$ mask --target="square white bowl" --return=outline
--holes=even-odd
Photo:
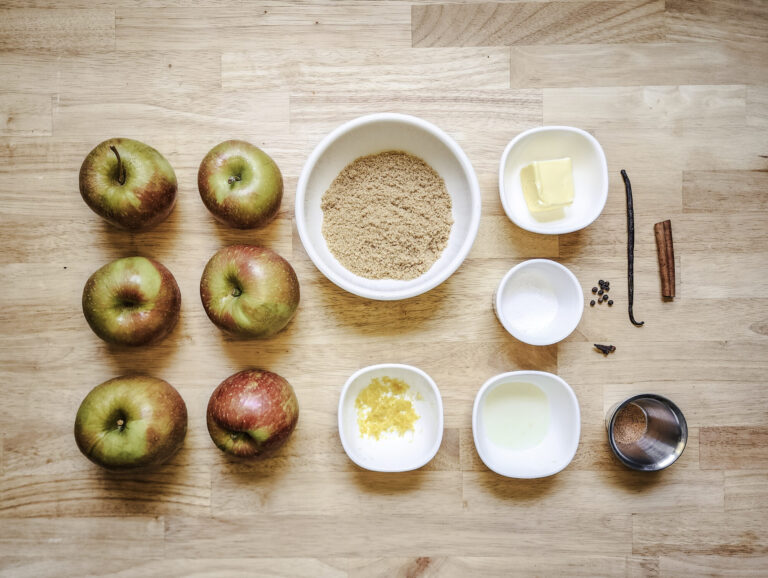
[[[461,264],[471,248],[479,227],[481,206],[479,184],[471,163],[457,143],[438,127],[417,117],[392,113],[377,113],[352,120],[334,130],[317,145],[304,165],[297,187],[295,212],[297,229],[304,248],[315,265],[327,278],[340,287],[356,295],[377,300],[398,300],[412,297],[430,290],[446,280]],[[350,163],[362,156],[383,152],[389,150],[404,151],[420,158],[430,165],[443,179],[452,202],[453,223],[447,245],[441,256],[426,273],[413,280],[367,279],[348,271],[331,253],[322,234],[323,213],[321,207],[322,196],[339,173]]]
[[[499,173],[499,186],[501,201],[507,216],[518,226],[529,231],[542,234],[563,234],[577,231],[591,224],[601,213],[606,203],[608,192],[608,177],[606,157],[600,144],[592,135],[578,128],[563,126],[546,126],[528,130],[518,135],[507,145],[501,159]],[[570,156],[573,165],[574,199],[570,206],[534,214],[528,208],[522,190],[520,171],[532,162],[557,159]]]
[[[516,371],[500,374],[490,379],[481,387],[476,396],[473,408],[472,424],[475,446],[482,461],[491,470],[503,476],[515,478],[538,478],[553,475],[561,471],[572,461],[578,447],[580,435],[580,410],[578,401],[571,387],[559,376],[547,372],[535,371]],[[486,435],[483,419],[483,403],[487,395],[497,387],[504,383],[527,382],[541,388],[548,398],[550,411],[549,429],[545,437],[537,446],[522,450],[504,448],[492,442]]]
[[[440,393],[435,382],[428,374],[413,366],[398,364],[379,364],[360,369],[348,379],[341,393],[338,409],[338,430],[344,450],[352,461],[362,468],[380,472],[399,472],[417,469],[429,462],[439,450],[443,433],[443,407]],[[404,380],[410,387],[410,391],[421,398],[413,401],[414,409],[420,417],[414,424],[414,432],[408,432],[403,436],[385,434],[378,440],[361,434],[358,424],[355,401],[360,392],[369,385],[372,379],[386,377]]]
[[[583,314],[584,304],[584,296],[578,279],[568,268],[557,262],[545,259],[532,259],[520,263],[508,271],[502,279],[497,289],[493,302],[494,311],[501,324],[515,338],[525,343],[540,346],[551,345],[565,339],[578,325]]]

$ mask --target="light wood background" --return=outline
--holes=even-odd
[[[768,575],[768,4],[763,0],[624,0],[439,4],[439,0],[251,3],[234,0],[2,0],[0,20],[0,573],[7,576],[170,575],[398,576],[563,575],[603,576]],[[378,110],[416,114],[442,127],[464,147],[480,178],[483,197],[482,227],[470,256],[454,276],[426,295],[398,303],[370,302],[347,294],[327,281],[308,260],[293,227],[293,194],[302,164],[321,136],[348,119]],[[612,184],[605,212],[589,229],[557,238],[526,233],[507,221],[497,195],[497,164],[505,144],[524,128],[560,122],[589,130],[603,143]],[[477,389],[492,375],[523,367],[557,372],[574,387],[582,407],[583,433],[576,459],[565,471],[546,480],[518,481],[498,477],[481,465],[471,439],[471,407]],[[438,456],[421,471],[390,476],[361,471],[346,458],[336,432],[336,404],[345,378],[363,365],[387,361],[415,364],[436,378],[445,402],[445,436]],[[146,475],[106,475],[80,455],[71,436],[76,409],[89,389],[109,378],[132,371],[147,371],[176,385],[189,407],[187,445],[166,467]],[[197,293],[201,271],[212,252],[231,242],[264,243],[292,261],[302,284],[299,314],[285,332],[266,342],[234,342],[224,338],[206,318]],[[183,297],[181,322],[170,338],[153,348],[122,350],[107,347],[89,330],[80,310],[81,289],[90,273],[111,259],[135,254],[157,257],[177,276]],[[178,208],[156,231],[131,235],[113,230],[88,209],[78,194],[77,174],[84,155],[100,141],[112,136],[135,137],[161,150],[176,170],[180,184]],[[557,259],[575,271],[587,293],[600,277],[611,281],[616,306],[587,309],[577,331],[557,347],[527,347],[505,334],[490,309],[491,294],[506,269],[531,256]],[[253,466],[230,463],[210,442],[203,415],[211,390],[228,375],[254,365],[286,376],[298,392],[301,409],[299,426],[288,446],[272,459]],[[280,219],[261,232],[238,232],[216,225],[197,196],[196,167],[210,147],[227,138],[249,139],[273,156],[287,179]],[[656,476],[627,471],[612,458],[605,439],[603,415],[612,404],[638,391],[667,394],[683,408],[691,428],[688,448],[677,464]],[[636,314],[646,327],[631,327],[626,314],[625,204],[619,171],[626,168],[634,185],[637,229]],[[662,303],[652,224],[668,218],[673,222],[678,277],[677,300]],[[618,350],[606,359],[592,349],[593,342],[614,343]]]

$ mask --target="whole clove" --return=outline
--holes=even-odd
[[[595,348],[606,356],[610,353],[614,352],[617,348],[613,345],[594,344]]]

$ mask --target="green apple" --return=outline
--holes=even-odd
[[[135,140],[124,138],[113,138],[100,143],[87,155],[80,168],[79,181],[81,195],[90,208],[108,222],[119,228],[135,231],[150,228],[168,217],[175,205],[177,193],[177,180],[173,169],[166,159],[154,148]]]
[[[91,461],[109,470],[123,470],[149,468],[165,462],[179,450],[185,438],[187,426],[187,411],[185,403],[176,389],[163,380],[149,376],[138,375],[117,377],[102,383],[89,392],[78,409],[74,429],[75,440],[81,452]]]
[[[101,267],[88,280],[83,291],[82,305],[85,318],[94,332],[105,341],[119,345],[139,346],[159,341],[171,331],[177,322],[180,313],[181,297],[178,286],[171,272],[157,261],[137,256],[119,259]]]
[[[202,161],[198,173],[198,187],[203,202],[216,219],[229,226],[242,229],[261,227],[273,219],[278,213],[283,193],[283,180],[280,170],[272,158],[259,148],[247,142],[239,140],[229,140],[219,144],[209,151]]]
[[[249,245],[232,245],[219,250],[207,263],[201,279],[200,290],[203,306],[211,321],[221,329],[235,336],[245,338],[266,338],[272,336],[284,328],[294,315],[300,301],[300,291],[298,279],[291,265],[277,253],[266,248]]]

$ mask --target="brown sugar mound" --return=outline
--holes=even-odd
[[[438,259],[447,245],[453,221],[450,196],[440,175],[422,159],[401,151],[387,151],[381,153],[360,157],[345,167],[334,180],[322,198],[323,223],[322,232],[331,253],[350,272],[369,279],[387,279],[408,280],[417,278],[429,270]]]

